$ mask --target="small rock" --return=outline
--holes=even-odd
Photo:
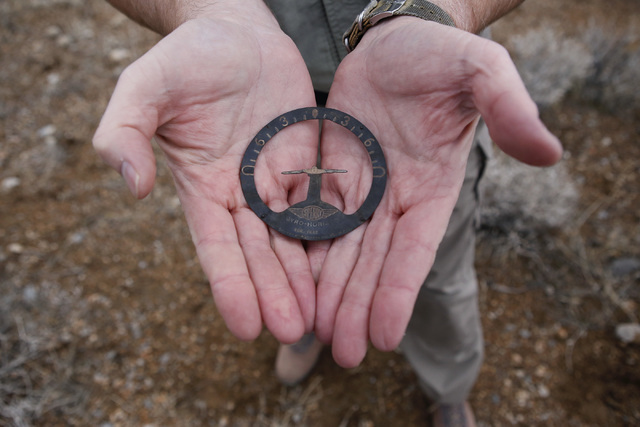
[[[23,300],[29,303],[33,303],[36,300],[37,296],[37,289],[36,287],[32,285],[27,285],[23,290]]]
[[[41,128],[37,131],[37,135],[42,138],[44,138],[52,136],[56,133],[57,129],[55,125],[51,124],[50,124]]]
[[[72,37],[66,34],[62,34],[58,36],[56,40],[56,44],[60,47],[68,47],[72,42]]]
[[[532,334],[529,330],[525,329],[521,329],[519,332],[520,337],[524,339],[528,339],[530,338]]]
[[[523,357],[520,354],[514,353],[511,356],[511,361],[514,366],[521,366],[523,361]]]
[[[537,390],[540,397],[545,398],[549,397],[550,393],[549,388],[544,385],[539,385]]]
[[[541,378],[546,376],[548,372],[548,368],[547,367],[543,365],[538,365],[540,366],[537,366],[534,373],[536,377],[537,377]]]
[[[8,252],[15,254],[20,254],[24,251],[24,247],[21,244],[17,243],[13,243],[8,245]]]
[[[171,359],[171,355],[168,353],[164,353],[164,354],[160,356],[159,361],[161,365],[167,365]]]
[[[16,187],[20,185],[21,182],[20,178],[16,177],[8,177],[4,179],[3,178],[1,186],[4,191],[9,191]]]
[[[61,79],[61,78],[60,74],[56,73],[51,73],[47,75],[47,82],[49,86],[57,86],[59,83]]]
[[[99,384],[97,385],[105,386],[109,384],[109,377],[101,373],[96,373],[93,375],[93,379],[94,383]]]
[[[610,268],[612,275],[616,277],[620,277],[625,276],[634,272],[637,270],[640,270],[640,259],[636,258],[619,258],[610,263]]]
[[[109,53],[109,59],[113,62],[120,62],[130,57],[131,56],[131,52],[127,49],[123,48],[118,48],[111,50]]]
[[[49,37],[50,38],[54,38],[60,35],[62,32],[61,28],[55,25],[50,25],[52,26],[47,27],[44,32],[45,36]]]
[[[569,334],[568,335],[568,331],[565,328],[561,327],[559,327],[556,332],[558,337],[562,339],[567,339]]]
[[[517,402],[519,406],[526,406],[526,405],[530,399],[530,394],[528,391],[524,390],[518,390],[515,395],[516,402]]]
[[[634,323],[628,323],[626,324],[620,324],[616,326],[615,332],[618,339],[625,343],[630,343],[635,342],[640,343],[640,324]]]
[[[68,242],[71,244],[76,244],[80,243],[84,240],[86,236],[84,232],[75,232],[68,237]]]

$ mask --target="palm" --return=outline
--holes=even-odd
[[[104,158],[118,168],[124,152],[139,174],[138,196],[143,197],[152,189],[155,166],[148,140],[154,135],[168,160],[202,266],[211,283],[216,303],[232,332],[243,339],[254,338],[259,332],[263,320],[276,337],[285,342],[296,341],[304,331],[312,328],[315,306],[315,286],[304,250],[300,244],[270,231],[249,209],[241,192],[239,177],[240,160],[250,140],[263,125],[282,112],[313,104],[313,91],[304,63],[291,42],[277,30],[254,28],[260,35],[227,21],[208,21],[203,19],[189,22],[177,29],[123,73],[94,141]],[[301,180],[276,179],[280,171],[293,167],[309,167],[303,159],[314,159],[317,130],[302,124],[283,134],[282,138],[295,139],[296,143],[258,163],[255,173],[262,199],[274,209],[287,207],[290,198],[299,198]],[[119,144],[137,141],[124,149]]]
[[[369,224],[333,242],[326,255],[318,287],[318,306],[316,326],[320,339],[333,342],[334,356],[340,365],[351,366],[358,364],[365,353],[368,338],[379,348],[389,350],[396,347],[406,328],[418,291],[431,266],[463,181],[466,162],[480,111],[486,118],[495,140],[510,154],[533,163],[549,163],[557,154],[558,148],[539,122],[535,123],[531,102],[518,79],[514,87],[494,88],[481,86],[492,78],[481,74],[505,67],[505,57],[490,43],[463,32],[412,18],[395,18],[377,32],[364,39],[359,47],[344,59],[336,74],[328,102],[329,106],[352,114],[366,124],[379,139],[387,158],[389,172],[387,192]],[[342,202],[346,209],[353,209],[367,190],[365,180],[349,181],[332,181],[333,198]],[[329,128],[323,138],[323,162],[344,157],[340,136]],[[512,131],[504,116],[497,117],[495,112],[515,107],[525,110],[525,128]],[[524,120],[516,113],[513,121]],[[519,139],[512,141],[511,134],[516,134]]]

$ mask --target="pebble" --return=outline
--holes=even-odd
[[[49,86],[57,86],[59,83],[61,79],[61,78],[60,74],[56,73],[51,73],[47,75],[47,82]]]
[[[523,357],[520,354],[514,353],[511,356],[511,360],[513,365],[516,366],[521,366],[523,361]]]
[[[16,254],[20,254],[24,251],[24,247],[21,244],[17,243],[11,243],[13,244],[9,244],[7,248],[10,253]]]
[[[37,135],[42,138],[44,138],[52,136],[56,133],[57,129],[55,125],[51,124],[50,124],[41,128],[37,131]]]
[[[20,178],[16,177],[8,177],[4,179],[3,178],[1,186],[4,191],[9,191],[19,186],[21,182]]]
[[[567,339],[569,334],[567,330],[561,327],[559,329],[558,327],[557,333],[556,331],[558,337],[562,339]]]
[[[640,343],[640,324],[636,323],[627,323],[625,324],[620,324],[616,326],[615,333],[618,339],[625,343],[630,343],[635,342]]]
[[[66,34],[60,34],[56,39],[56,44],[60,47],[67,47],[71,44],[73,40],[71,36]]]
[[[36,287],[32,285],[27,285],[23,290],[23,300],[29,303],[33,303],[36,299],[38,294],[37,288]]]
[[[62,33],[62,32],[61,28],[55,25],[52,25],[46,28],[44,33],[46,37],[52,38],[56,37]]]
[[[131,56],[131,52],[127,49],[123,48],[118,48],[111,50],[109,53],[109,59],[113,62],[120,62],[130,57]]]
[[[539,385],[537,390],[540,397],[545,398],[549,397],[550,393],[549,388],[544,385]]]
[[[85,233],[81,232],[75,232],[68,237],[68,240],[70,244],[77,244],[82,242],[85,238]]]
[[[634,258],[628,257],[630,258],[619,258],[614,260],[610,265],[610,271],[614,277],[620,277],[625,276],[634,272],[640,269],[640,259]]]
[[[166,365],[170,362],[171,358],[171,355],[168,353],[164,353],[164,354],[160,356],[159,361],[161,365]]]
[[[548,372],[548,368],[547,367],[543,365],[540,365],[536,367],[534,374],[537,377],[541,378],[546,376]]]
[[[518,390],[515,395],[516,401],[519,406],[526,406],[530,398],[530,394],[528,391],[524,390]]]

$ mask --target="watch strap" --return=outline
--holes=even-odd
[[[354,49],[369,28],[373,26],[381,20],[394,16],[412,16],[450,26],[455,27],[453,19],[442,9],[436,5],[425,0],[372,0],[362,12],[358,16],[348,31],[344,34],[343,38],[346,49],[349,53]]]

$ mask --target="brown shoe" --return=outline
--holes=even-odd
[[[323,344],[315,338],[315,334],[305,334],[300,341],[291,345],[280,345],[277,355],[275,365],[275,372],[277,377],[281,383],[291,386],[297,384],[303,380],[309,375],[319,359]]]
[[[467,401],[463,403],[455,404],[443,404],[435,407],[431,415],[431,427],[476,427],[475,417],[471,408]]]

